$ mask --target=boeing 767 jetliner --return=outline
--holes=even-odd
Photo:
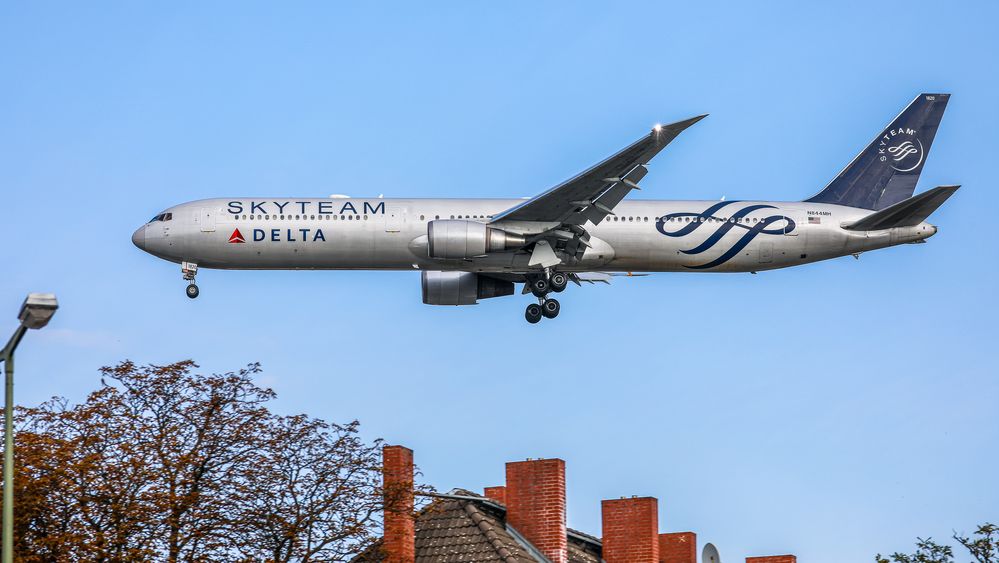
[[[132,234],[134,245],[160,258],[180,264],[190,298],[200,294],[194,280],[199,268],[260,269],[421,270],[423,302],[435,305],[473,305],[480,299],[511,295],[519,282],[538,299],[525,309],[529,323],[558,316],[560,305],[550,294],[562,292],[569,283],[593,283],[631,272],[753,272],[787,267],[909,243],[921,243],[938,231],[925,221],[959,186],[940,186],[912,196],[949,98],[949,94],[921,94],[819,193],[801,202],[624,200],[646,175],[648,163],[682,131],[706,116],[660,126],[603,162],[531,199],[430,199],[237,197],[194,201],[166,209]]]

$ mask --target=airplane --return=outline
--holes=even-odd
[[[191,299],[200,294],[195,277],[200,268],[255,270],[420,270],[423,303],[434,305],[474,305],[478,300],[513,295],[517,283],[537,300],[526,307],[525,319],[532,324],[559,315],[561,305],[551,294],[563,292],[569,284],[598,283],[635,272],[756,272],[800,265],[908,243],[922,243],[939,230],[925,220],[960,187],[943,185],[912,196],[950,95],[921,93],[850,162],[823,190],[801,202],[624,200],[647,174],[649,161],[683,131],[707,115],[655,127],[632,145],[568,180],[530,199],[419,199],[354,198],[337,194],[328,198],[240,197],[198,200],[167,208],[133,233],[132,243],[154,256],[179,264]]]

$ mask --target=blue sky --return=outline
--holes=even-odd
[[[98,383],[96,368],[123,359],[162,363],[191,357],[212,371],[260,360],[281,412],[303,412],[337,421],[361,419],[366,434],[413,447],[426,480],[441,489],[501,484],[504,461],[559,456],[568,463],[569,526],[600,534],[599,500],[633,494],[658,496],[663,531],[694,530],[732,562],[749,555],[789,551],[812,563],[870,560],[876,552],[910,547],[916,535],[942,538],[999,516],[995,475],[999,460],[999,370],[996,366],[998,255],[991,212],[999,138],[996,3],[897,3],[503,3],[341,5],[333,3],[7,3],[0,11],[0,188],[3,198],[0,294],[8,331],[25,292],[57,291],[63,307],[49,328],[28,336],[19,350],[17,400],[34,404],[56,393],[77,400]],[[954,93],[917,189],[958,182],[965,186],[932,218],[941,231],[927,243],[759,275],[664,274],[564,292],[559,320],[529,327],[522,318],[526,297],[491,300],[467,309],[423,306],[416,272],[201,272],[199,300],[186,299],[178,267],[137,251],[128,238],[139,224],[170,204],[211,196],[533,196],[645,134],[650,125],[710,112],[653,161],[642,198],[798,200],[818,192],[910,99],[923,90]]]

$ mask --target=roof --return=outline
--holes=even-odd
[[[434,495],[433,500],[417,513],[415,520],[416,563],[544,563],[545,559],[539,559],[536,549],[514,530],[507,528],[505,521],[506,508],[500,503],[464,490],[457,489],[446,495]],[[600,563],[600,541],[593,537],[570,529],[567,534],[569,563]],[[353,559],[351,563],[373,563],[385,561],[380,540],[375,542]]]

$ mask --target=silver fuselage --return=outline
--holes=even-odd
[[[227,269],[459,270],[463,271],[520,274],[537,269],[528,266],[528,252],[501,251],[465,260],[430,259],[427,250],[428,222],[438,219],[459,219],[486,222],[523,201],[514,199],[231,198],[201,200],[170,207],[171,220],[149,222],[134,233],[133,240],[141,249],[168,261],[196,263],[199,267]],[[565,272],[746,272],[781,268],[923,240],[936,233],[936,228],[925,222],[915,226],[864,232],[845,230],[841,225],[863,218],[872,211],[834,205],[797,202],[626,200],[598,225],[585,225],[591,237],[582,258],[557,267]],[[509,232],[536,233],[543,224],[492,224]]]

